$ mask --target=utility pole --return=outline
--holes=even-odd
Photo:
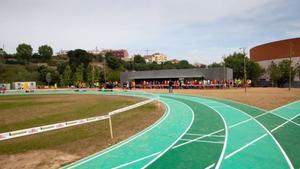
[[[245,47],[241,48],[239,48],[243,50],[244,60],[244,84],[245,94],[247,91],[246,87],[247,85],[247,81],[246,68],[246,58]]]
[[[226,80],[227,80],[225,72],[226,72],[225,61],[225,55],[223,55],[223,63],[224,61],[223,66],[223,86],[224,90],[226,87]]]
[[[290,64],[289,67],[289,91],[291,91],[292,76],[292,61],[291,57],[292,59],[293,49],[293,45],[290,41],[289,48],[290,46],[289,55]]]

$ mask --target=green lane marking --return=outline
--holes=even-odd
[[[279,140],[282,147],[284,148],[290,159],[293,164],[294,168],[300,168],[300,160],[299,156],[300,150],[299,142],[300,138],[300,131],[299,126],[296,125],[290,122],[284,126],[273,132],[273,134],[277,140]]]
[[[99,154],[70,165],[65,168],[111,168],[119,166],[147,156],[151,154],[163,151],[171,145],[175,140],[179,138],[182,133],[186,130],[191,123],[193,114],[185,105],[171,99],[161,98],[162,101],[169,105],[170,111],[169,115],[160,123],[156,126],[142,135],[133,139],[129,142],[118,147],[106,153],[104,152]],[[148,161],[154,159],[156,156],[151,157],[151,158],[137,162],[146,165]],[[134,166],[134,164],[131,165]]]
[[[299,114],[300,114],[300,101],[297,101],[293,102],[284,106],[280,107],[271,111],[275,114],[281,116],[285,118],[290,119],[295,116]]]
[[[178,145],[187,141],[179,140],[174,147],[152,164],[147,168],[170,168],[174,169],[179,168],[191,168],[189,169],[198,168],[204,168],[218,160],[223,146],[222,144],[216,144],[201,142],[192,142],[188,144],[175,148]],[[175,97],[171,97],[177,100],[186,104],[192,108],[195,114],[194,122],[191,127],[187,133],[197,133],[208,134],[216,130],[223,129],[224,127],[221,117],[218,114],[208,107],[193,101],[188,100]],[[182,138],[190,137],[186,133]],[[223,137],[220,141],[224,141]],[[221,134],[225,134],[222,131]]]

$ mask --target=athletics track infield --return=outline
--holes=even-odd
[[[299,124],[300,120],[300,101],[294,102],[279,108],[272,111],[268,111],[240,103],[226,100],[222,100],[210,98],[171,94],[159,94],[160,100],[167,108],[163,117],[154,124],[136,135],[122,142],[107,149],[64,167],[65,168],[300,168],[300,163],[299,154],[300,150],[299,142],[300,136]],[[150,98],[157,96],[140,92],[116,92],[112,93],[92,92],[86,94],[110,94],[146,97]]]

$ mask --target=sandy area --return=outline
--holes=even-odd
[[[174,90],[174,93],[186,94],[191,95],[202,96],[206,96],[220,98],[229,99],[240,102],[259,107],[267,110],[271,110],[273,109],[289,103],[293,101],[300,100],[300,89],[293,89],[289,92],[287,88],[247,88],[247,92],[245,93],[243,88],[239,88],[237,89],[208,89],[204,90],[190,89],[182,89]],[[169,92],[165,89],[163,90],[147,90],[145,91],[152,92],[158,92],[165,93]]]

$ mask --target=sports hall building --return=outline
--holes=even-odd
[[[271,42],[269,43],[259,45],[250,49],[250,59],[256,62],[266,70],[273,60],[274,63],[278,63],[283,60],[286,59],[290,59],[291,55],[292,65],[294,67],[298,64],[300,64],[300,38],[292,38],[294,39],[289,39]],[[269,81],[269,77],[267,73],[260,78],[263,80]],[[299,83],[299,77],[297,76],[296,75],[294,81],[296,81],[296,83]]]
[[[132,71],[122,72],[120,76],[121,84],[125,85],[129,83],[134,87],[139,88],[167,88],[169,80],[174,82],[174,88],[197,88],[214,87],[218,88],[226,86],[228,87],[233,84],[233,70],[229,68],[194,68],[192,69],[169,69],[165,70],[143,71]]]

